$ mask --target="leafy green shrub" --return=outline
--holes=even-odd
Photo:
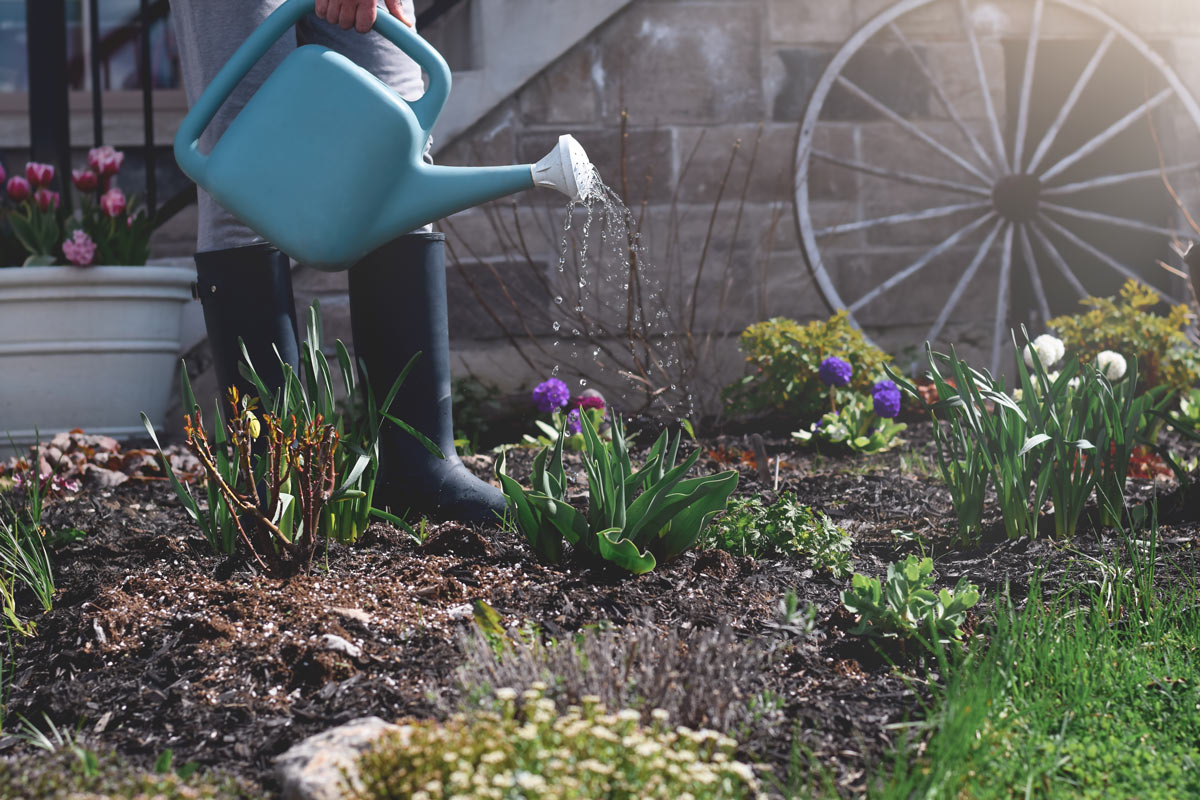
[[[838,579],[849,573],[851,540],[848,534],[832,522],[828,516],[798,502],[794,493],[784,492],[771,505],[764,505],[760,497],[730,499],[725,513],[716,517],[701,539],[700,546],[712,549],[722,549],[736,555],[759,557],[772,554],[788,556],[797,555],[807,558],[815,565],[828,571]]]
[[[891,357],[865,340],[860,331],[853,327],[846,311],[841,310],[826,321],[819,320],[803,325],[786,318],[776,318],[751,325],[740,335],[740,346],[745,354],[750,373],[725,389],[723,393],[728,408],[733,413],[781,412],[808,425],[831,407],[831,392],[839,391],[823,384],[817,374],[825,357],[836,356],[853,366],[853,376],[845,391],[869,395],[874,382],[883,376],[883,366]]]
[[[1050,320],[1047,325],[1057,332],[1068,349],[1083,362],[1092,362],[1101,351],[1110,350],[1121,354],[1128,361],[1137,360],[1140,372],[1140,392],[1162,385],[1174,391],[1185,391],[1200,380],[1200,357],[1184,332],[1190,313],[1186,305],[1174,306],[1165,317],[1154,313],[1150,310],[1161,301],[1153,290],[1131,279],[1120,289],[1120,299],[1090,297],[1080,301],[1092,310],[1073,315],[1066,315]]]
[[[77,747],[65,747],[52,752],[38,752],[0,759],[0,795],[13,798],[37,798],[41,800],[177,800],[250,800],[264,796],[231,778],[210,774],[193,774],[185,778],[169,770],[159,773],[146,773],[113,755],[98,755]]]
[[[737,742],[714,731],[669,726],[667,711],[655,710],[651,726],[640,725],[642,713],[628,709],[609,714],[595,696],[559,715],[554,702],[535,689],[522,693],[501,689],[499,712],[482,712],[471,717],[456,715],[443,723],[415,719],[371,747],[358,761],[362,787],[354,796],[371,800],[436,800],[440,798],[588,798],[678,798],[686,795],[715,799],[753,797],[759,786],[752,767],[732,759]]]
[[[932,558],[909,555],[903,563],[888,565],[886,580],[881,584],[879,579],[854,574],[851,589],[841,592],[841,600],[846,609],[859,617],[857,625],[850,632],[856,635],[903,640],[916,639],[932,650],[934,638],[943,645],[961,641],[963,633],[960,627],[965,620],[965,612],[979,601],[980,594],[976,586],[961,578],[953,590],[943,589],[936,593],[932,589],[934,575]]]
[[[739,478],[736,470],[688,479],[683,478],[700,457],[699,449],[677,466],[676,462],[682,431],[672,441],[665,430],[648,452],[644,465],[635,471],[630,460],[623,425],[614,415],[611,443],[601,439],[587,414],[580,417],[585,444],[582,454],[589,484],[589,510],[585,517],[566,501],[567,480],[562,460],[566,429],[560,431],[553,448],[540,450],[533,462],[532,490],[528,491],[506,473],[503,457],[497,469],[508,504],[510,518],[541,558],[556,564],[562,559],[564,539],[580,554],[595,562],[608,561],[637,575],[652,571],[658,562],[676,557],[696,543],[710,516],[723,509]]]

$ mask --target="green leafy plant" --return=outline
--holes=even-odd
[[[893,419],[877,416],[866,397],[853,393],[838,409],[829,411],[807,429],[792,433],[792,437],[804,444],[842,446],[856,453],[875,453],[889,450],[904,442],[898,437],[908,426],[904,423],[898,423]]]
[[[853,575],[851,588],[841,593],[841,601],[847,610],[859,618],[851,633],[876,638],[907,640],[913,638],[932,651],[937,647],[961,642],[966,611],[977,603],[980,597],[977,587],[961,577],[953,590],[932,591],[934,575],[932,558],[909,555],[904,562],[889,564],[885,581],[858,574]]]
[[[854,375],[846,390],[864,395],[870,395],[872,383],[890,359],[889,355],[866,341],[843,309],[826,321],[819,320],[803,325],[787,318],[776,318],[751,325],[741,334],[739,342],[749,368],[750,373],[722,391],[728,410],[733,413],[781,412],[806,424],[815,420],[831,407],[831,393],[838,391],[822,383],[818,376],[821,363],[827,356],[838,356],[854,366]]]
[[[851,540],[848,534],[832,522],[828,516],[798,502],[794,493],[784,492],[771,505],[764,505],[760,497],[730,499],[725,513],[717,516],[699,540],[700,547],[721,549],[736,555],[758,557],[772,554],[788,556],[800,555],[839,579],[850,572],[851,565],[850,556]]]
[[[55,589],[52,565],[44,541],[46,533],[42,523],[42,481],[37,479],[22,480],[21,494],[15,504],[7,497],[0,497],[0,611],[5,619],[0,625],[10,626],[23,635],[33,634],[35,623],[22,621],[18,615],[16,599],[18,587],[25,587],[34,594],[44,612],[51,611]]]
[[[1045,499],[1053,503],[1056,538],[1072,536],[1093,490],[1097,489],[1110,508],[1119,507],[1134,446],[1151,444],[1140,435],[1145,419],[1161,415],[1165,400],[1161,389],[1135,396],[1138,374],[1136,360],[1123,380],[1111,382],[1094,363],[1082,364],[1072,355],[1059,372],[1051,373],[1038,357],[1031,359],[1032,371],[1017,348],[1018,390],[1011,396],[985,372],[976,371],[957,358],[952,347],[949,355],[932,353],[927,344],[928,371],[939,400],[926,404],[916,387],[893,372],[893,378],[931,413],[941,473],[950,490],[957,515],[960,539],[971,541],[979,534],[987,485],[994,487],[1007,536],[1037,535],[1037,519]]]
[[[1162,385],[1172,391],[1185,392],[1200,380],[1200,355],[1185,333],[1191,312],[1186,305],[1174,306],[1165,317],[1154,313],[1152,309],[1162,301],[1151,288],[1130,279],[1123,285],[1118,298],[1088,297],[1080,302],[1092,310],[1073,315],[1064,315],[1048,321],[1048,326],[1057,332],[1070,352],[1076,355],[1081,363],[1093,362],[1101,351],[1110,350],[1121,354],[1129,361],[1136,360],[1140,367],[1138,390],[1143,391]]]
[[[666,711],[655,711],[653,725],[641,725],[642,712],[626,709],[611,713],[593,697],[559,715],[553,701],[534,688],[519,695],[513,689],[501,689],[499,711],[453,716],[446,721],[406,720],[400,731],[386,735],[359,758],[358,771],[362,786],[352,796],[372,800],[437,800],[441,798],[535,797],[547,800],[614,797],[675,798],[687,795],[714,799],[753,797],[760,785],[752,767],[734,759],[736,741],[715,731],[673,727]]]
[[[676,465],[682,432],[671,439],[665,430],[650,449],[640,470],[631,465],[624,429],[619,417],[612,420],[612,442],[601,440],[587,415],[581,417],[585,448],[582,453],[589,484],[589,508],[585,516],[566,502],[567,480],[562,460],[565,428],[552,448],[542,449],[534,459],[531,491],[527,491],[506,473],[503,457],[497,470],[509,505],[510,518],[539,556],[555,564],[562,559],[564,539],[581,555],[593,561],[608,561],[635,574],[650,572],[658,562],[670,560],[694,545],[711,515],[723,509],[739,478],[736,470],[689,479],[683,478],[699,459],[699,450]]]

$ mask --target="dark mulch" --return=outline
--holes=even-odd
[[[79,527],[88,535],[56,555],[56,578],[61,590],[53,611],[37,619],[38,636],[19,645],[9,711],[37,721],[46,713],[60,728],[80,724],[92,741],[146,763],[169,747],[177,760],[221,766],[271,789],[270,759],[306,736],[368,713],[386,717],[443,715],[455,699],[460,636],[472,625],[471,601],[484,600],[512,624],[531,622],[553,637],[602,621],[656,625],[679,630],[728,623],[743,637],[779,637],[771,626],[777,605],[788,589],[818,606],[818,634],[790,641],[765,678],[807,750],[847,792],[861,788],[895,740],[893,724],[921,716],[925,668],[912,654],[892,652],[900,667],[845,632],[854,623],[841,608],[837,594],[849,583],[812,570],[800,559],[758,560],[694,551],[646,576],[630,579],[573,565],[541,565],[517,536],[493,529],[436,524],[423,546],[387,525],[375,524],[357,547],[332,545],[308,574],[283,580],[260,577],[243,566],[231,571],[211,554],[162,481],[131,481],[115,488],[95,488],[52,506],[45,516],[50,528]],[[929,429],[916,424],[907,448],[870,458],[818,455],[793,447],[787,438],[766,438],[767,451],[783,459],[778,481],[742,460],[740,494],[795,492],[800,500],[828,513],[854,535],[857,571],[881,576],[890,560],[922,548],[934,555],[944,585],[966,575],[994,599],[1008,584],[1019,598],[1039,570],[1049,588],[1087,575],[1076,554],[1100,557],[1117,543],[1088,531],[1069,543],[1004,540],[998,524],[984,545],[969,551],[949,547],[954,519],[948,496],[929,467],[913,467],[928,450]],[[1199,513],[1173,498],[1164,499],[1164,561],[1194,573]],[[746,747],[775,765],[786,765],[793,738],[791,723],[750,733]],[[716,469],[737,450],[754,451],[744,436],[708,440],[701,468]],[[528,456],[510,456],[511,472],[528,470]],[[1133,488],[1143,499],[1155,490],[1145,481]],[[0,748],[21,747],[10,738]]]

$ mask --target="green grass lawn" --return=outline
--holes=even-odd
[[[1129,548],[1122,562],[1096,563],[1096,577],[1055,598],[1034,590],[1027,602],[1012,598],[997,604],[995,628],[988,644],[948,669],[949,679],[939,694],[920,745],[904,748],[889,778],[871,794],[878,798],[1095,798],[1114,800],[1200,797],[1200,613],[1194,588],[1165,597],[1152,591],[1155,551]]]

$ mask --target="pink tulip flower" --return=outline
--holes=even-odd
[[[77,169],[72,171],[72,180],[77,189],[83,192],[92,192],[96,190],[99,184],[99,176],[94,172],[89,169]]]
[[[2,165],[0,165],[0,184],[4,184],[6,177],[6,173]]]
[[[62,245],[64,254],[71,263],[80,266],[87,266],[92,264],[97,246],[86,232],[77,229],[71,238],[64,241]]]
[[[101,177],[108,177],[117,174],[123,163],[124,153],[108,145],[91,149],[88,154],[88,166]]]
[[[114,187],[105,192],[100,198],[99,203],[102,210],[109,216],[113,218],[119,217],[126,207],[126,198],[120,189]]]
[[[7,191],[10,198],[15,202],[22,202],[30,196],[31,192],[31,187],[29,183],[26,179],[19,176],[14,176],[7,181]]]
[[[53,165],[34,162],[29,162],[26,166],[26,178],[34,187],[48,187],[55,177],[55,168]]]
[[[42,187],[37,189],[34,195],[34,198],[40,211],[44,213],[50,211],[52,207],[55,211],[58,209],[61,201],[61,197],[59,193]]]

